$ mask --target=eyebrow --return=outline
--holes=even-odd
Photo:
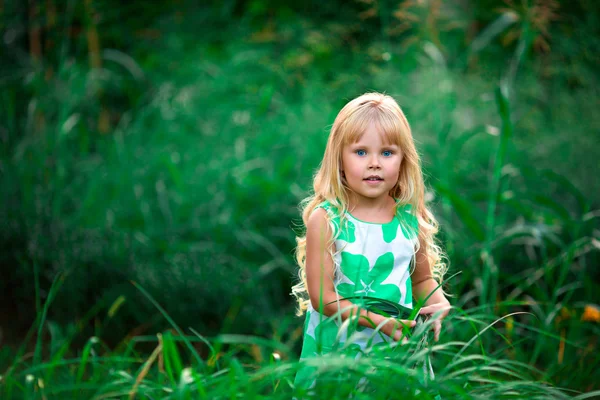
[[[365,144],[361,144],[357,142],[350,144],[350,147],[356,148],[359,147],[371,147]],[[384,149],[389,148],[394,148],[398,149],[399,147],[398,145],[394,144],[385,144],[380,147]]]

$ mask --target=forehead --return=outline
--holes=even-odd
[[[393,145],[400,146],[400,133],[393,127],[386,129],[386,127],[375,121],[373,121],[363,126],[357,126],[356,129],[349,133],[346,137],[345,144],[360,144],[365,145],[370,144]]]

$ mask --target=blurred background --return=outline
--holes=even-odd
[[[598,250],[600,246],[599,116],[600,2],[593,0],[363,0],[331,1],[240,0],[123,2],[115,0],[0,0],[0,264],[0,374],[12,365],[19,348],[30,351],[38,340],[50,355],[66,342],[75,354],[93,334],[111,349],[138,335],[152,335],[170,326],[150,299],[150,295],[181,328],[192,328],[208,337],[224,333],[247,334],[281,342],[291,350],[282,357],[292,360],[298,358],[303,319],[294,316],[296,305],[289,292],[298,272],[293,257],[296,233],[303,232],[297,204],[308,194],[336,113],[348,100],[369,90],[392,94],[408,116],[422,158],[430,204],[441,225],[440,239],[448,254],[451,278],[446,288],[457,308],[486,310],[492,321],[517,310],[530,313],[505,319],[495,327],[501,334],[486,344],[500,354],[544,369],[547,382],[583,391],[599,388],[600,281]],[[447,338],[460,337],[461,329],[447,323]],[[515,346],[503,349],[507,337]]]

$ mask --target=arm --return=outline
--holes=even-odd
[[[415,268],[411,276],[413,295],[417,301],[421,301],[424,299],[435,289],[433,294],[425,303],[426,306],[439,303],[449,303],[442,291],[440,287],[436,289],[438,282],[433,278],[427,252],[426,245],[423,240],[420,240],[420,247],[416,255],[415,264]]]
[[[430,263],[427,254],[426,244],[420,239],[420,247],[415,258],[415,269],[411,275],[413,295],[417,301],[423,301],[430,293],[434,292],[425,303],[423,308],[418,313],[431,315],[441,310],[444,310],[436,321],[434,321],[433,327],[435,340],[438,341],[441,328],[441,320],[446,317],[449,311],[450,305],[449,301],[445,297],[441,288],[437,288],[438,282],[433,278]]]
[[[334,264],[328,246],[332,238],[332,233],[324,209],[320,208],[312,213],[307,223],[306,241],[306,258],[305,262],[307,282],[307,288],[311,304],[315,310],[320,311],[327,316],[332,316],[340,310],[344,310],[341,314],[341,319],[345,320],[352,316],[359,315],[358,323],[363,326],[373,328],[371,321],[377,326],[384,322],[388,322],[382,326],[381,331],[396,340],[401,339],[401,324],[396,320],[387,318],[379,314],[360,308],[349,300],[340,300],[334,288]],[[409,326],[415,326],[414,321],[403,321]]]

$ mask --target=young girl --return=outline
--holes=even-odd
[[[360,306],[360,297],[379,298],[412,309],[413,298],[422,300],[435,290],[418,314],[438,316],[432,325],[435,341],[439,339],[442,319],[448,314],[449,303],[439,286],[446,268],[441,259],[441,251],[434,241],[438,224],[424,203],[424,186],[420,162],[406,117],[392,97],[377,93],[367,93],[347,103],[335,118],[320,167],[314,178],[314,194],[303,201],[303,220],[306,227],[306,236],[297,238],[297,256],[301,281],[293,287],[293,293],[299,300],[299,315],[307,311],[301,359],[325,354],[337,348],[352,346],[359,353],[368,351],[377,345],[403,340],[402,327],[415,327],[415,321],[389,318]],[[296,374],[296,386],[311,386],[315,381],[315,368],[303,367]],[[348,327],[352,321],[359,325],[351,336]]]

